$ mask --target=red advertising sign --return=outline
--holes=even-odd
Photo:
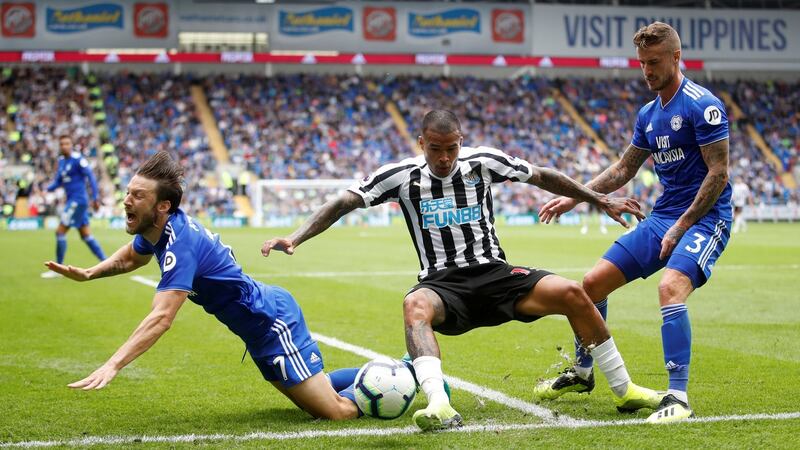
[[[166,38],[168,34],[169,21],[168,6],[166,3],[134,3],[134,36],[142,38]]]
[[[394,7],[364,7],[363,16],[363,35],[365,40],[380,41],[395,41],[396,37],[397,22],[396,17],[396,11]]]
[[[492,41],[497,42],[520,43],[524,42],[525,26],[525,16],[523,11],[519,9],[492,9]]]
[[[2,20],[1,28],[3,37],[16,38],[33,38],[35,35],[35,22],[36,18],[35,14],[36,8],[34,3],[9,3],[3,2],[0,6],[0,20]]]

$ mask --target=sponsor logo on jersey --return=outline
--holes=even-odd
[[[712,125],[719,125],[722,120],[722,114],[720,110],[716,106],[712,105],[705,109],[704,114],[704,118],[706,122]]]
[[[469,206],[461,208],[456,208],[455,197],[445,197],[443,198],[420,200],[420,210],[422,223],[422,227],[426,229],[432,228],[442,228],[454,225],[460,225],[479,220],[482,215],[480,205]]]
[[[671,118],[670,124],[671,128],[675,131],[677,131],[681,128],[683,120],[681,116],[680,115],[676,115]]]
[[[645,131],[647,133],[652,132],[653,130],[653,128],[652,123],[649,123]]]
[[[177,260],[173,252],[167,251],[164,257],[162,271],[165,273],[175,267]]]
[[[677,148],[664,151],[658,152],[652,154],[654,161],[658,164],[666,164],[675,162],[681,160],[685,160],[685,155],[682,148]]]

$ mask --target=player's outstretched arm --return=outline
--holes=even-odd
[[[167,290],[156,293],[154,298],[151,312],[139,325],[128,339],[107,362],[84,379],[68,384],[72,388],[79,388],[84,390],[101,389],[111,381],[121,369],[150,348],[170,327],[178,311],[187,298],[188,293],[184,291]]]
[[[60,264],[53,261],[47,261],[45,264],[49,269],[75,281],[84,281],[126,273],[135,270],[140,267],[147,264],[151,259],[151,255],[140,255],[133,248],[132,244],[128,243],[118,250],[111,256],[92,267],[87,269],[68,265]]]
[[[622,187],[635,176],[638,170],[651,154],[630,144],[620,159],[588,183],[586,187],[594,191],[605,194],[611,193]],[[578,198],[559,197],[549,201],[539,210],[539,215],[542,222],[547,223],[572,209],[582,200]]]
[[[645,218],[639,204],[636,200],[625,198],[611,198],[604,194],[596,192],[582,185],[576,181],[557,171],[549,168],[534,167],[534,171],[528,182],[550,192],[572,198],[579,201],[586,201],[597,206],[613,219],[627,228],[629,223],[621,216],[626,213],[630,213],[641,219]]]
[[[688,228],[694,224],[711,210],[728,183],[729,177],[728,173],[729,143],[728,138],[700,147],[702,156],[708,168],[708,171],[691,205],[667,232],[662,240],[660,259],[664,259],[670,255]]]
[[[365,207],[364,199],[357,194],[350,191],[344,191],[336,198],[325,203],[306,220],[297,230],[287,237],[270,239],[264,242],[261,252],[264,257],[268,256],[273,249],[278,250],[290,255],[294,253],[296,247],[305,241],[321,233],[327,229],[342,217],[355,209]]]

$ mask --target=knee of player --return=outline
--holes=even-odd
[[[428,300],[425,295],[418,291],[414,291],[406,296],[403,303],[403,309],[405,320],[426,318],[432,312],[432,308]]]
[[[591,297],[591,293],[600,288],[602,280],[600,275],[592,271],[590,271],[584,275],[582,282],[582,286],[587,294]]]
[[[346,398],[339,396],[337,400],[337,407],[327,413],[327,417],[323,417],[324,419],[337,421],[354,419],[358,417],[358,408],[354,402]]]
[[[583,287],[575,281],[566,281],[564,288],[564,301],[573,309],[578,309],[586,307],[594,307],[589,297]]]
[[[681,298],[680,291],[676,285],[668,280],[664,280],[662,279],[659,283],[658,288],[659,298],[662,305],[673,303],[682,303],[685,299]]]

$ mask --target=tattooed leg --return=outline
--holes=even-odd
[[[445,317],[444,305],[440,297],[433,290],[422,288],[407,295],[404,301],[404,313],[406,345],[412,359],[422,356],[433,356],[440,359],[439,347],[433,331],[432,326],[443,322]]]

